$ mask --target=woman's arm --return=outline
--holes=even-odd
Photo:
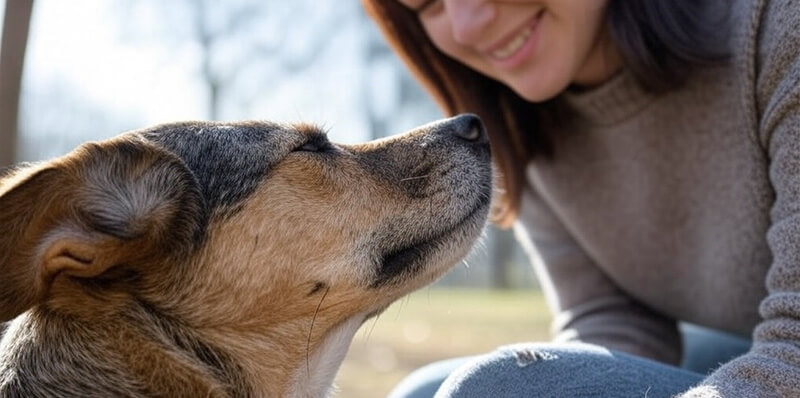
[[[520,217],[515,227],[517,237],[533,260],[534,266],[551,310],[555,315],[553,330],[556,341],[582,341],[676,365],[680,360],[681,345],[676,322],[645,307],[619,289],[584,251],[540,197],[529,187],[523,193]]]
[[[753,20],[759,28],[753,32],[749,45],[754,51],[748,70],[754,92],[753,114],[759,135],[753,138],[759,140],[770,160],[769,175],[775,194],[771,215],[772,223],[766,238],[773,255],[773,262],[766,278],[768,295],[761,303],[759,310],[763,320],[754,330],[752,347],[749,353],[724,365],[703,382],[702,386],[689,391],[682,397],[800,397],[800,5],[795,0],[766,1],[755,2]]]

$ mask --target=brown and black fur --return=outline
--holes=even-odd
[[[478,118],[465,115],[418,128],[406,134],[361,145],[346,146],[329,143],[323,132],[313,126],[252,122],[228,123],[192,122],[163,125],[128,133],[107,141],[86,144],[60,159],[15,169],[0,180],[0,322],[13,320],[0,343],[0,397],[114,396],[119,397],[324,397],[356,329],[399,297],[434,280],[462,257],[480,233],[488,212],[492,184],[488,141]]]

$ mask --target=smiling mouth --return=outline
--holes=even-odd
[[[371,287],[376,288],[386,285],[396,280],[400,274],[413,275],[417,273],[424,265],[423,261],[431,252],[450,238],[453,233],[464,228],[465,225],[473,221],[484,211],[489,207],[491,200],[488,196],[478,202],[469,213],[451,227],[439,232],[432,236],[388,252],[383,255],[380,261],[378,272],[378,278],[372,283]]]
[[[539,24],[545,9],[542,9],[520,29],[494,46],[490,48],[487,52],[490,56],[496,60],[501,61],[507,60],[517,53],[531,37]]]

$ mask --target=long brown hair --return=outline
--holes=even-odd
[[[366,11],[377,24],[391,47],[401,58],[414,76],[433,97],[445,114],[450,115],[465,112],[477,113],[483,120],[489,132],[493,156],[502,176],[499,184],[502,194],[493,214],[493,221],[501,226],[509,226],[516,218],[525,181],[525,167],[530,160],[552,157],[552,141],[545,130],[537,128],[537,118],[546,113],[548,104],[533,104],[523,99],[502,83],[489,78],[444,55],[433,44],[425,32],[416,14],[396,0],[361,0]],[[610,0],[607,11],[609,29],[626,65],[644,88],[652,92],[662,92],[680,85],[694,65],[722,63],[727,57],[727,46],[722,45],[727,32],[719,26],[726,23],[724,1],[719,6],[707,6],[704,2],[669,0]]]

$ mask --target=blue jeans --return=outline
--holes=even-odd
[[[687,389],[697,383],[720,364],[746,352],[751,342],[742,338],[691,325],[680,325],[684,340],[684,361],[680,368],[587,344],[566,344],[526,343],[502,347],[491,353],[475,357],[458,358],[434,363],[414,372],[404,380],[390,393],[389,398],[494,397],[646,397],[650,398],[670,397]]]

